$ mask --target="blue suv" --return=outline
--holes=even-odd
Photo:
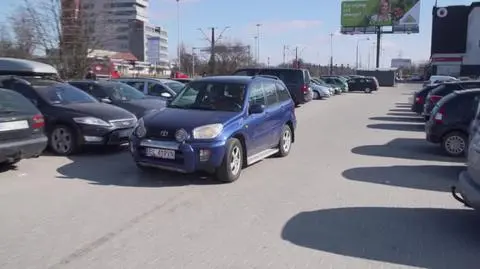
[[[295,137],[294,133],[296,125],[295,106],[287,88],[281,80],[265,76],[246,77],[240,76],[218,76],[199,79],[188,84],[167,106],[145,116],[139,120],[130,139],[130,150],[139,169],[156,168],[186,173],[205,171],[214,173],[219,181],[232,182],[238,179],[244,166],[252,164],[273,155],[283,157],[288,155]]]

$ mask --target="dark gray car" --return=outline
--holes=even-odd
[[[100,81],[84,80],[82,81],[69,81],[70,84],[88,93],[100,101],[106,103],[112,104],[127,110],[139,118],[150,112],[160,109],[166,106],[166,102],[159,98],[148,96],[134,88],[124,83],[111,81]]]

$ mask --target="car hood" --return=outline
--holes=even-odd
[[[134,114],[139,118],[143,116],[147,113],[151,111],[158,110],[164,108],[166,105],[166,101],[156,98],[145,98],[147,99],[132,100],[123,102],[117,105],[125,109]]]
[[[69,104],[57,105],[57,107],[64,109],[76,114],[81,115],[94,117],[99,118],[106,121],[121,119],[134,118],[135,116],[131,113],[124,109],[111,105],[102,103],[83,103]]]
[[[209,124],[221,123],[225,125],[241,116],[241,112],[212,111],[194,110],[171,108],[165,107],[159,111],[149,114],[144,117],[145,125],[150,128],[156,128],[176,129],[183,128],[189,131],[197,127]]]

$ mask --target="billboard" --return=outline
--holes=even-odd
[[[411,59],[409,59],[395,58],[391,60],[391,67],[394,68],[408,68],[412,67],[412,63]]]
[[[388,31],[392,33],[399,32],[418,33],[418,28],[420,16],[420,0],[354,0],[352,1],[343,1],[341,7],[341,24],[343,33],[371,33],[371,28],[375,29],[387,26],[392,29]]]

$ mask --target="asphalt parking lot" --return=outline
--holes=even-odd
[[[449,193],[449,187],[457,180],[457,175],[464,167],[463,160],[444,157],[437,146],[428,144],[424,139],[423,124],[411,113],[406,103],[413,86],[401,85],[394,88],[383,88],[374,94],[350,93],[324,100],[315,100],[297,110],[298,130],[291,154],[286,159],[269,158],[244,170],[241,178],[233,184],[221,184],[199,175],[186,176],[172,173],[142,174],[137,171],[127,152],[98,150],[67,158],[48,156],[22,161],[15,170],[0,172],[0,268],[156,268],[220,269],[267,268],[462,268],[478,268],[480,248],[479,218],[474,211],[463,208]]]

